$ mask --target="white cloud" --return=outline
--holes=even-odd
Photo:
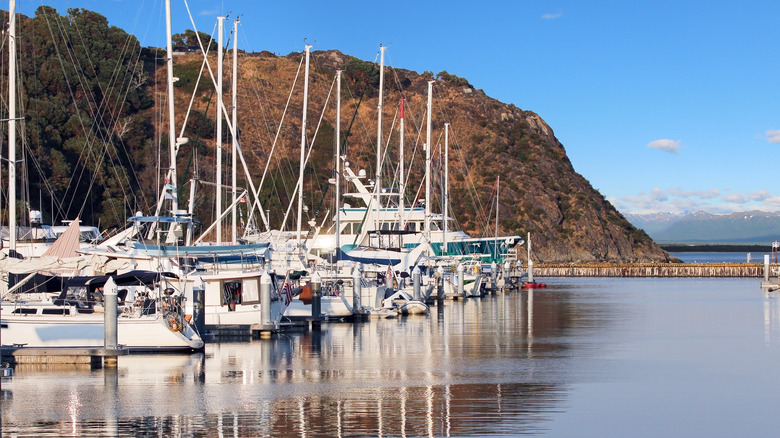
[[[561,17],[563,15],[561,10],[556,11],[558,12],[552,13],[546,13],[541,16],[541,19],[546,20],[556,19]]]
[[[660,140],[655,140],[648,143],[647,147],[650,148],[656,149],[674,154],[679,156],[679,150],[678,150],[681,146],[681,140],[659,139]]]
[[[213,10],[203,10],[198,13],[198,15],[203,16],[213,16],[218,14],[219,12],[219,10],[215,9]]]
[[[780,143],[780,130],[767,130],[766,133],[766,137],[769,143]]]
[[[745,194],[739,193],[727,194],[722,197],[723,200],[730,203],[740,204],[744,204],[752,202],[764,202],[773,198],[773,197],[768,191],[764,190],[760,190]]]
[[[744,195],[740,193],[736,193],[732,194],[728,194],[723,196],[723,200],[730,203],[739,204],[744,204],[750,202],[751,200],[749,197]]]
[[[711,189],[703,191],[701,190],[696,190],[688,191],[684,190],[679,187],[675,187],[668,189],[669,194],[676,197],[683,198],[691,198],[710,199],[714,199],[720,196],[720,191],[716,189]]]
[[[651,192],[650,196],[653,201],[657,201],[664,202],[669,199],[668,198],[665,192],[662,190],[656,187],[651,190]]]
[[[623,213],[643,213],[666,212],[674,213],[704,211],[713,214],[722,214],[750,210],[777,211],[780,206],[780,196],[776,196],[766,190],[759,190],[747,193],[731,193],[726,189],[722,191],[717,189],[697,190],[685,190],[679,187],[663,189],[657,187],[647,192],[641,192],[635,196],[624,196],[618,199],[610,198],[611,202]]]

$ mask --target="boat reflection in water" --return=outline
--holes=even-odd
[[[514,434],[541,430],[566,397],[568,358],[576,355],[564,334],[575,320],[590,312],[586,303],[574,311],[548,293],[526,291],[482,299],[446,303],[423,318],[377,319],[358,324],[332,323],[323,325],[321,331],[281,334],[272,339],[238,343],[208,344],[203,353],[180,356],[134,355],[119,358],[117,369],[17,366],[15,377],[3,382],[2,429],[7,434],[133,435],[146,434],[180,435],[299,436],[307,435],[476,436],[490,434]]]

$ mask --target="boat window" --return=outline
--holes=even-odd
[[[240,304],[242,296],[241,283],[240,281],[225,281],[222,286],[222,305],[228,305],[230,311],[236,310],[235,309],[236,304]]]
[[[440,230],[440,228],[439,223],[431,221],[433,222],[430,223],[431,229],[431,231],[436,231]]]
[[[13,314],[26,314],[24,315],[31,314],[35,314],[37,313],[37,309],[33,308],[18,308],[13,311]]]
[[[362,223],[353,223],[352,226],[353,226],[352,233],[353,234],[360,234],[362,230]]]
[[[93,243],[99,240],[99,235],[98,235],[90,230],[91,231],[81,231],[80,234],[79,241],[83,243]]]
[[[42,314],[47,315],[69,315],[70,313],[70,309],[68,308],[53,308],[49,309],[42,309]]]
[[[407,229],[410,231],[417,231],[417,224],[413,222],[409,222],[407,225]]]
[[[243,287],[242,294],[243,294],[242,298],[244,303],[259,302],[259,282],[257,278],[253,279],[247,279],[243,281]]]

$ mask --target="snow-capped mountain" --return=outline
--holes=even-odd
[[[635,226],[644,230],[657,242],[713,243],[751,243],[764,244],[780,239],[780,212],[772,212],[754,211],[717,215],[700,211],[695,213],[674,214],[670,213],[626,214],[625,217]]]

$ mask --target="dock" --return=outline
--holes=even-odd
[[[20,346],[2,346],[0,349],[2,359],[11,365],[24,364],[88,364],[95,367],[106,366],[116,366],[116,357],[127,355],[128,350],[124,348],[108,349],[100,347],[91,348],[87,347],[44,347],[44,348]]]
[[[658,277],[681,278],[687,277],[702,278],[714,277],[719,278],[760,278],[764,276],[764,265],[760,263],[536,263],[534,267],[534,275],[541,277]],[[780,264],[770,264],[770,272],[777,273]]]

